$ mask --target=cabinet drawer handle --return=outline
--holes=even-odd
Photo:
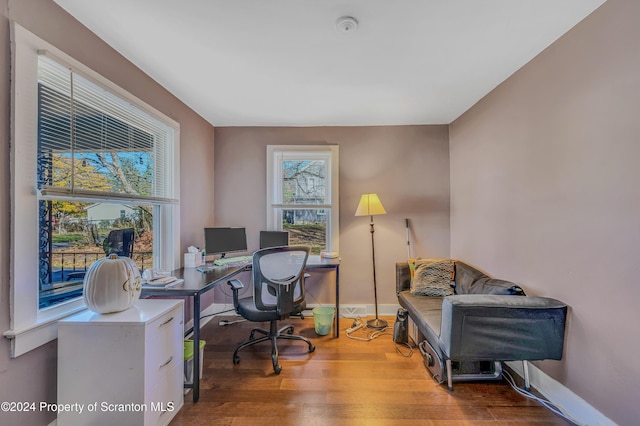
[[[170,356],[168,360],[164,363],[161,365],[160,365],[159,369],[160,369],[166,366],[171,363],[174,357],[172,356]]]
[[[172,317],[165,321],[164,323],[160,324],[160,328],[161,327],[171,322],[171,320],[172,322],[174,318],[172,315]]]

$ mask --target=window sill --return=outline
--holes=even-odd
[[[24,354],[57,338],[58,334],[58,321],[66,317],[86,309],[85,305],[82,305],[55,316],[42,320],[21,329],[12,329],[3,333],[4,337],[11,340],[11,357],[14,358]]]

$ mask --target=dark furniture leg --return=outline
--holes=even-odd
[[[335,280],[336,292],[336,303],[335,324],[334,335],[337,339],[339,336],[339,305],[340,307],[339,300],[339,266],[336,266],[335,270],[336,276]]]
[[[199,347],[200,337],[200,296],[196,294],[193,298],[194,305],[193,314],[193,322],[194,326],[193,333],[193,382],[193,403],[198,402],[199,398],[199,385],[200,351]]]

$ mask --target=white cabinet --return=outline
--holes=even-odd
[[[167,425],[183,405],[183,301],[167,299],[141,299],[127,311],[100,315],[87,310],[58,322],[58,408],[57,425]]]

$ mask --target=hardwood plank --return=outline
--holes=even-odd
[[[520,396],[503,381],[456,383],[453,392],[432,380],[424,366],[419,352],[415,350],[410,358],[397,352],[389,332],[369,342],[348,339],[343,332],[339,339],[315,334],[312,318],[288,320],[296,326],[296,333],[310,338],[316,346],[316,352],[309,354],[303,342],[279,341],[280,362],[283,368],[281,375],[275,375],[271,366],[270,347],[267,342],[240,351],[241,363],[233,366],[232,357],[235,347],[244,341],[255,324],[244,322],[222,327],[214,319],[202,329],[202,339],[207,341],[204,358],[204,376],[201,382],[200,402],[193,404],[189,392],[185,397],[185,405],[172,421],[171,426],[196,425],[245,426],[275,424],[279,425],[340,426],[390,426],[410,424],[414,426],[507,425],[567,425],[571,424],[539,404]],[[340,319],[341,332],[352,325],[352,319]],[[391,324],[394,318],[386,318]],[[231,320],[239,317],[226,317]]]

